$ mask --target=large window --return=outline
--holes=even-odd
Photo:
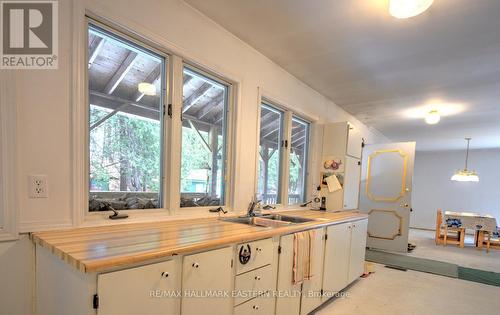
[[[113,209],[145,209],[162,207],[162,198],[163,170],[162,163],[163,141],[163,104],[165,89],[165,58],[145,47],[94,25],[89,23],[88,36],[88,69],[89,107],[88,111],[89,149],[89,211],[97,211]]]
[[[258,190],[257,194],[259,200],[266,204],[281,204],[281,166],[282,156],[281,143],[283,136],[284,112],[266,103],[261,103],[260,126],[260,135],[258,171]]]
[[[309,133],[310,123],[295,115],[292,111],[284,109],[267,100],[261,103],[259,151],[257,170],[257,198],[265,204],[282,204],[286,205],[302,203],[306,201],[306,185],[308,170],[307,170],[309,150]]]
[[[183,73],[182,139],[181,162],[181,194],[180,207],[216,206],[225,205],[227,147],[227,114],[229,98],[229,84],[211,76],[189,67],[185,67]]]
[[[289,168],[288,202],[290,204],[294,204],[304,202],[306,198],[306,188],[307,166],[308,149],[309,129],[309,123],[295,116],[292,119],[292,126],[290,143]]]

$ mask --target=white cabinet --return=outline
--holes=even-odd
[[[327,228],[327,238],[325,246],[325,254],[323,280],[324,300],[328,299],[354,281],[363,274],[364,270],[367,224],[367,218],[356,222],[334,225]]]
[[[321,294],[323,274],[324,251],[325,241],[324,242],[325,229],[316,229],[315,238],[313,244],[313,251],[314,253],[312,259],[312,278],[309,280],[305,280],[302,286],[302,296],[300,314],[305,315],[309,313],[320,305],[322,301]]]
[[[350,283],[357,279],[364,271],[364,267],[366,246],[367,234],[367,228],[368,220],[362,220],[351,223],[351,242],[350,251],[349,258],[350,256],[349,271],[348,282]]]
[[[361,132],[354,126],[346,122],[338,122],[340,123],[325,124],[323,131],[322,160],[320,164],[320,172],[324,174],[330,174],[335,173],[343,186],[343,189],[335,192],[329,192],[326,187],[322,187],[321,192],[322,197],[326,197],[326,204],[327,210],[352,210],[358,208],[359,191],[362,149],[363,138]],[[325,168],[325,162],[333,160],[338,163],[338,169]]]
[[[325,299],[327,299],[337,292],[341,290],[347,286],[348,282],[350,248],[351,229],[350,228],[350,223],[344,223],[327,227],[327,238],[325,246],[323,285],[323,290],[325,295]]]
[[[359,159],[361,159],[362,149],[362,144],[363,140],[362,135],[359,129],[348,123],[347,132],[347,142],[346,155]]]
[[[278,283],[277,288],[278,292],[284,295],[276,299],[276,314],[291,315],[307,314],[313,310],[321,304],[321,295],[323,267],[324,241],[324,228],[315,229],[315,236],[313,244],[312,271],[312,279],[306,280],[301,284],[293,285],[292,281],[293,277],[293,240],[294,238],[293,234],[282,236],[280,242],[280,250],[278,272]]]
[[[344,185],[343,208],[345,210],[350,210],[358,208],[359,196],[360,183],[361,169],[361,165],[360,160],[346,155],[345,162],[345,172]]]
[[[213,314],[218,314],[223,315],[232,313],[232,300],[231,296],[233,279],[234,275],[232,267],[233,247],[224,248],[186,256],[184,257],[182,269],[182,289],[185,294],[190,294],[203,295],[203,297],[195,296],[183,296],[181,306],[181,314],[186,315]],[[225,297],[217,296],[207,296],[207,294],[217,293],[215,292],[226,293],[230,296]]]
[[[144,314],[153,315],[178,314],[180,309],[180,297],[173,297],[181,291],[181,264],[180,259],[173,259],[168,261],[130,269],[97,275],[97,292],[99,296],[99,307],[97,311],[97,315],[129,315]],[[173,293],[174,296],[166,296]]]
[[[323,155],[326,156],[339,156],[338,157],[347,155],[361,160],[363,136],[358,128],[347,122],[339,122],[337,123],[332,123],[324,125],[323,136]]]
[[[301,291],[301,285],[299,284],[293,285],[292,281],[293,277],[293,242],[294,238],[293,233],[289,235],[285,235],[280,238],[280,251],[278,269],[278,276],[277,289],[278,293],[283,293],[283,296],[277,296],[276,301],[276,315],[299,315],[300,311],[300,305],[301,299],[300,295]]]

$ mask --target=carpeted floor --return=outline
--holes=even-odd
[[[485,249],[478,249],[474,247],[474,240],[473,236],[467,236],[465,241],[466,245],[464,249],[453,245],[442,246],[442,245],[436,246],[434,239],[434,231],[430,231],[414,229],[410,229],[409,242],[417,245],[415,250],[407,254],[407,256],[428,259],[455,264],[464,267],[500,273],[500,250],[491,249],[488,254]]]

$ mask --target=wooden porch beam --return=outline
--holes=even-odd
[[[194,105],[195,105],[198,100],[212,87],[212,84],[205,82],[204,83],[183,101],[183,106],[182,113],[185,113],[190,108]]]
[[[112,77],[108,82],[105,87],[104,92],[107,94],[112,94],[117,87],[126,75],[130,70],[135,62],[138,58],[138,53],[130,51],[127,56],[116,71]]]
[[[101,49],[106,41],[104,38],[96,36],[89,49],[89,53],[88,68],[90,69],[92,65],[97,57]]]

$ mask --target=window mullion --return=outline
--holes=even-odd
[[[289,173],[291,137],[292,129],[292,111],[286,111],[284,115],[284,121],[283,140],[286,145],[282,146],[282,152],[281,175],[281,196],[282,204],[286,207],[289,203],[288,199],[289,181]]]
[[[170,129],[171,143],[168,157],[169,165],[169,172],[170,176],[166,184],[168,191],[169,208],[172,215],[176,213],[180,207],[180,177],[181,153],[182,122],[181,120],[183,100],[183,63],[182,58],[174,55],[171,59],[170,96],[172,107],[172,118],[170,121]]]

